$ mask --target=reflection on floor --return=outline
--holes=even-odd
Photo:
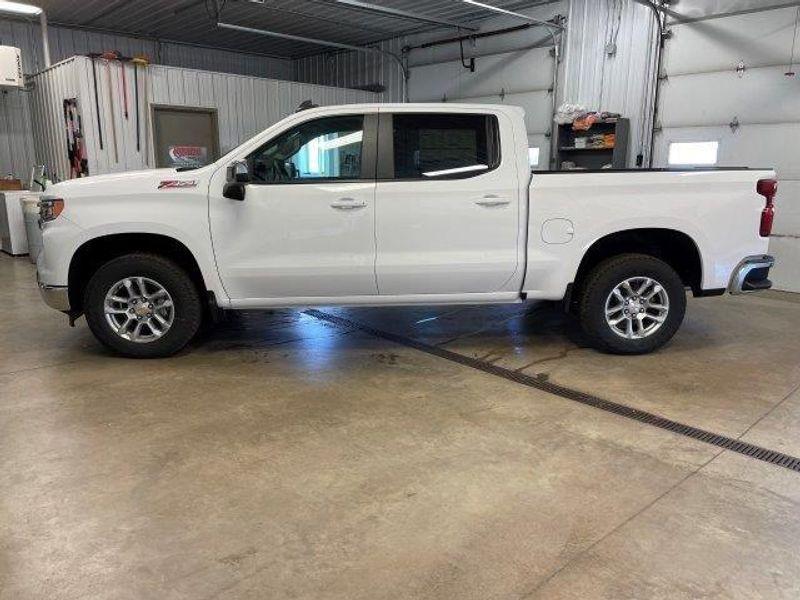
[[[167,360],[131,361],[111,356],[97,345],[81,320],[74,330],[39,301],[29,263],[1,256],[0,273],[0,598],[512,598],[799,597],[800,475],[603,412],[295,311],[236,314],[179,356]],[[654,355],[626,358],[603,355],[585,347],[575,323],[547,304],[481,307],[325,309],[380,330],[393,332],[789,454],[800,455],[800,304],[788,295],[691,299],[684,328],[667,348]]]

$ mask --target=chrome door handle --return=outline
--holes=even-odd
[[[504,206],[510,204],[510,200],[506,198],[501,197],[492,195],[487,195],[480,199],[475,201],[475,203],[481,206],[490,207]]]
[[[352,198],[342,198],[338,200],[331,203],[330,206],[335,209],[340,210],[351,210],[363,208],[367,206],[366,202],[359,202]]]

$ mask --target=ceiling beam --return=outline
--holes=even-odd
[[[430,16],[419,13],[368,3],[361,0],[326,0],[324,3],[328,5],[332,3],[345,7],[391,17],[417,21],[435,25],[452,27],[468,31],[478,31],[476,27],[452,20]],[[318,2],[321,0],[313,0]]]

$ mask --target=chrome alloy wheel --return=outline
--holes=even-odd
[[[643,339],[655,333],[663,324],[666,320],[669,312],[669,298],[665,288],[657,281],[648,277],[641,276],[628,278],[615,286],[607,298],[605,305],[605,314],[606,322],[613,332],[621,337],[629,339]]]
[[[174,304],[170,295],[162,285],[151,279],[143,277],[129,277],[119,281],[112,286],[106,295],[104,303],[105,318],[112,330],[123,339],[138,343],[149,343],[161,338],[172,326],[175,316]]]

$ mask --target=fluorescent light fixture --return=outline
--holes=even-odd
[[[468,172],[486,170],[488,169],[488,165],[480,164],[473,165],[442,170],[426,172],[422,173],[424,177],[435,177]]]
[[[8,13],[33,16],[37,16],[42,13],[42,9],[36,6],[15,2],[0,0],[0,13]]]
[[[349,145],[361,142],[363,137],[363,131],[358,131],[344,135],[340,137],[329,140],[319,141],[319,149],[323,151],[330,150]]]
[[[539,162],[540,155],[540,151],[539,147],[529,147],[528,152],[529,166],[534,167],[538,166]]]
[[[700,166],[713,165],[717,164],[719,142],[715,141],[706,141],[702,142],[673,142],[669,144],[668,165],[685,166]]]
[[[512,11],[473,0],[463,0],[463,2],[472,5],[496,12],[520,18],[525,19],[530,19],[530,17],[517,12]]]

